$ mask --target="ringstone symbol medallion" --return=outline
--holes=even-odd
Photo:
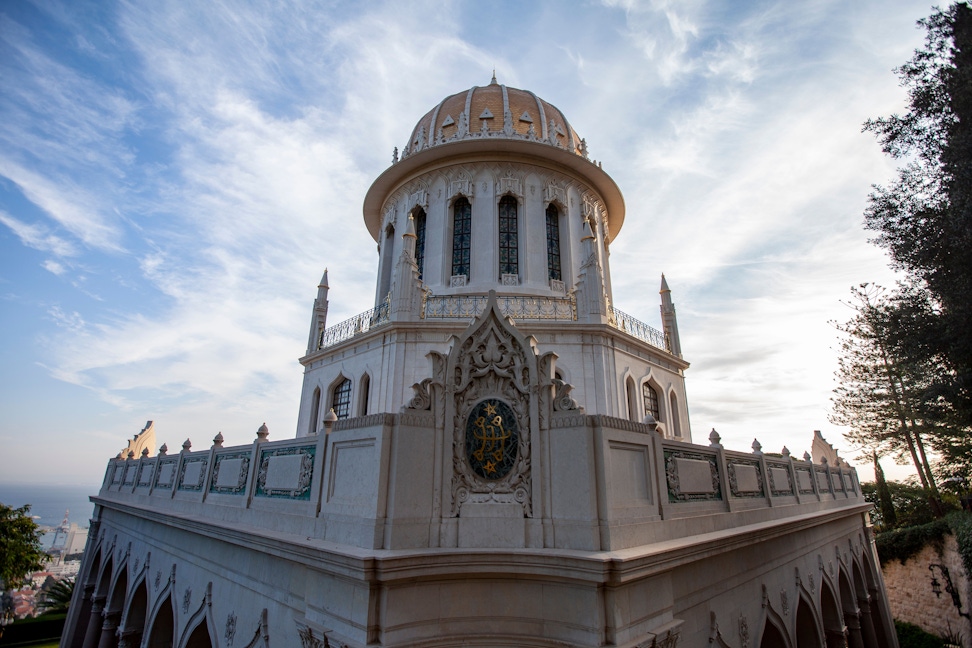
[[[515,415],[511,407],[501,400],[491,398],[480,401],[469,414],[466,426],[466,456],[473,472],[484,479],[495,480],[505,477],[515,465],[518,449],[518,428]]]

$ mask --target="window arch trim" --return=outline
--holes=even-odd
[[[471,262],[471,201],[465,196],[460,194],[450,204],[452,231],[452,249],[451,276],[470,276]]]
[[[329,395],[329,408],[333,409],[339,420],[351,417],[351,408],[353,387],[353,383],[351,379],[341,374],[332,384],[328,391]]]

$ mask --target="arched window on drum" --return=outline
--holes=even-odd
[[[415,259],[418,269],[419,279],[423,279],[424,267],[426,232],[426,212],[422,209],[418,207],[413,214],[413,218],[416,237],[415,252]]]
[[[468,279],[470,272],[471,224],[471,205],[468,199],[461,197],[453,203],[453,219],[452,276],[465,275]]]
[[[546,243],[547,259],[548,279],[558,281],[562,281],[560,245],[559,211],[556,205],[552,203],[547,207],[546,214]]]
[[[518,262],[518,207],[516,198],[508,195],[501,198],[499,205],[499,218],[498,222],[499,232],[499,267],[500,275],[518,275],[519,271]]]

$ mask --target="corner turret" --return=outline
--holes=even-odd
[[[675,308],[671,298],[671,291],[668,285],[664,274],[662,274],[660,287],[661,303],[660,309],[664,335],[666,340],[666,345],[671,353],[678,357],[682,357]]]
[[[325,267],[318,289],[318,293],[313,306],[312,317],[308,342],[307,354],[311,353],[319,348],[322,335],[326,327],[326,321],[328,306],[328,301],[327,299],[329,287],[328,282],[328,272]]]

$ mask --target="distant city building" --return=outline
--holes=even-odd
[[[156,457],[133,450],[108,462],[62,646],[403,647],[407,646],[834,647],[875,648],[897,646],[858,479],[853,468],[764,452],[757,441],[746,451],[725,450],[715,429],[696,444],[687,406],[685,369],[672,292],[662,276],[658,330],[617,309],[613,297],[609,252],[627,217],[621,192],[559,109],[530,92],[501,85],[493,82],[448,96],[423,116],[364,197],[364,221],[379,250],[374,308],[340,324],[327,326],[329,278],[325,270],[312,309],[296,435],[275,441],[263,424],[251,445],[225,448],[220,434],[204,449],[161,447]],[[337,241],[321,241],[322,257]]]

